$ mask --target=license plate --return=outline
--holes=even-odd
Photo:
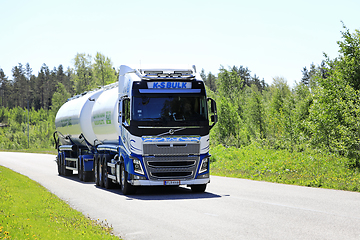
[[[180,185],[180,180],[165,180],[164,183],[164,185]]]

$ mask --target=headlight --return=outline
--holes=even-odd
[[[207,171],[209,166],[209,157],[207,157],[203,159],[201,165],[200,169],[199,170],[199,174],[200,174]]]
[[[131,158],[133,161],[134,172],[139,174],[144,175],[144,172],[142,167],[141,162],[140,160],[134,157],[131,157]]]

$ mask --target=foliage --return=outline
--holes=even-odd
[[[339,53],[339,57],[333,60],[327,58],[322,68],[322,74],[317,77],[318,85],[314,92],[314,100],[309,110],[309,118],[307,123],[309,132],[311,135],[310,141],[312,146],[332,152],[338,153],[344,156],[355,159],[355,166],[359,168],[359,163],[357,159],[360,157],[360,130],[359,126],[360,114],[359,86],[360,68],[360,34],[358,30],[352,35],[344,26],[343,41],[337,42],[340,48]]]
[[[291,153],[286,150],[276,150],[262,147],[258,144],[254,143],[253,144],[240,148],[231,147],[227,148],[221,145],[213,146],[211,150],[212,157],[211,168],[211,174],[230,177],[236,177],[257,180],[305,186],[355,191],[360,191],[360,177],[358,169],[349,169],[349,159],[333,154],[324,154],[308,149],[302,152],[295,152]]]
[[[10,170],[4,167],[0,166],[0,239],[119,239],[111,235],[112,227],[105,222],[101,224],[97,221],[87,218],[80,213],[70,208],[67,204],[38,184],[26,177]]]
[[[95,80],[97,86],[103,86],[116,82],[117,78],[116,71],[112,68],[112,64],[110,59],[107,57],[98,52],[95,57],[95,63],[93,64],[93,68]]]
[[[54,146],[53,135],[52,135],[55,130],[54,120],[55,116],[53,112],[42,109],[37,111],[32,108],[28,114],[27,110],[18,107],[11,109],[0,107],[0,119],[9,126],[7,127],[0,127],[0,149],[12,149],[16,150],[27,149],[49,149]],[[28,130],[28,122],[29,124],[29,133]]]

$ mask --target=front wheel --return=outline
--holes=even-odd
[[[192,192],[196,193],[200,193],[205,192],[207,184],[201,184],[197,185],[191,185],[191,188]]]
[[[125,171],[125,169],[124,164],[121,164],[121,189],[124,195],[134,194],[136,192],[136,188],[127,182],[128,176],[128,172]]]

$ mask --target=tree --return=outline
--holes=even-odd
[[[115,69],[113,69],[111,60],[107,57],[98,52],[97,53],[95,57],[95,62],[93,65],[94,74],[96,85],[101,86],[108,85],[108,84],[116,82],[117,78]]]
[[[19,63],[17,67],[16,65],[12,70],[13,80],[13,98],[15,106],[19,106],[23,108],[27,105],[27,101],[29,98],[29,81],[26,77],[26,71],[21,63]]]
[[[59,82],[57,86],[56,91],[53,95],[52,98],[52,104],[51,109],[54,114],[55,115],[60,108],[66,101],[69,97],[70,99],[70,95],[63,84]]]
[[[253,85],[249,88],[248,86],[247,89],[246,106],[244,115],[247,120],[246,123],[248,128],[248,132],[257,140],[261,140],[266,138],[265,121],[265,111],[262,100],[262,96],[256,85]]]
[[[0,96],[1,106],[6,107],[8,106],[8,93],[10,96],[9,87],[9,82],[2,68],[0,68]]]
[[[84,53],[79,53],[75,56],[74,61],[74,70],[73,79],[72,79],[75,85],[75,93],[78,94],[82,93],[88,90],[90,90],[96,87],[96,84],[94,80],[92,72],[91,55],[87,55]]]
[[[286,100],[291,93],[290,89],[285,79],[280,77],[276,77],[273,79],[273,83],[270,87],[270,91],[271,95],[270,102],[268,107],[267,122],[267,134],[269,143],[272,147],[279,148],[287,148],[287,143],[284,137],[286,133],[285,125],[286,121],[286,115],[285,110],[287,102]]]
[[[309,73],[306,67],[304,67],[302,71],[302,76],[303,74],[301,81],[304,85],[308,86],[309,84],[310,78]]]
[[[360,102],[359,98],[360,92],[360,33],[357,29],[354,34],[350,34],[349,30],[344,26],[345,31],[342,32],[343,41],[338,41],[340,56],[332,61],[324,54],[326,59],[321,67],[321,75],[316,78],[319,85],[314,94],[314,101],[310,109],[308,128],[311,134],[311,141],[314,146],[321,149],[325,149],[331,152],[336,152],[357,159],[360,157],[360,128],[359,124],[360,118]]]

